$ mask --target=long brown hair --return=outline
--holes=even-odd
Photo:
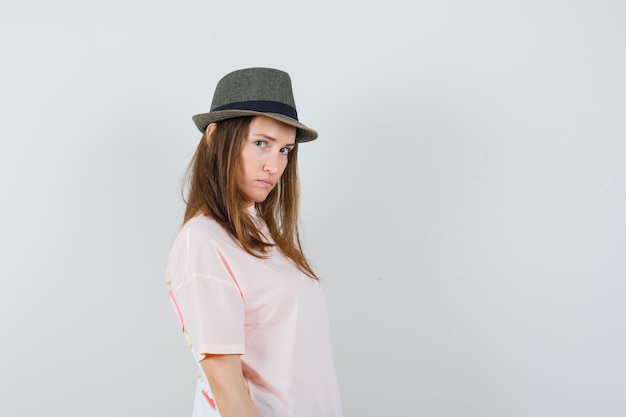
[[[183,224],[199,213],[205,214],[215,220],[239,242],[244,250],[255,257],[264,258],[269,248],[274,245],[263,240],[260,232],[246,211],[237,183],[241,147],[247,136],[252,117],[242,117],[220,121],[209,141],[204,133],[187,170],[188,191],[185,200],[187,205]],[[303,253],[298,229],[299,185],[297,170],[297,155],[298,143],[288,155],[287,166],[280,180],[262,203],[255,203],[256,210],[266,223],[272,238],[280,250],[295,263],[300,270],[313,279],[318,279]]]

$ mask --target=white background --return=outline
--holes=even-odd
[[[0,186],[1,193],[0,416],[190,416],[195,368],[165,292],[164,275],[169,246],[184,213],[179,191],[183,173],[199,138],[190,115],[208,111],[215,84],[223,74],[242,67],[269,65],[291,73],[301,121],[320,131],[320,140],[301,146],[302,216],[307,251],[322,278],[329,304],[337,368],[347,417],[414,416],[457,417],[626,416],[626,23],[626,3],[620,0],[416,1],[170,1],[138,0],[1,2],[0,12]]]

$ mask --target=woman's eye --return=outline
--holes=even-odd
[[[267,147],[267,143],[266,142],[261,140],[258,140],[254,142],[257,147],[263,148]]]
[[[280,153],[284,155],[288,155],[290,151],[290,149],[286,147],[282,148],[281,147]]]

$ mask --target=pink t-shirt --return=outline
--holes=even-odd
[[[325,299],[319,284],[304,274],[276,248],[270,249],[267,259],[259,259],[245,252],[217,222],[205,216],[199,216],[188,221],[179,232],[172,246],[167,273],[168,283],[197,360],[202,360],[205,354],[241,354],[244,377],[250,395],[262,417],[342,417],[340,397],[333,361]],[[250,210],[265,235],[269,236],[265,223]]]

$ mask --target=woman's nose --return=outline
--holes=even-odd
[[[265,161],[264,167],[264,171],[265,171],[271,174],[275,174],[278,170],[278,155],[270,154]]]

